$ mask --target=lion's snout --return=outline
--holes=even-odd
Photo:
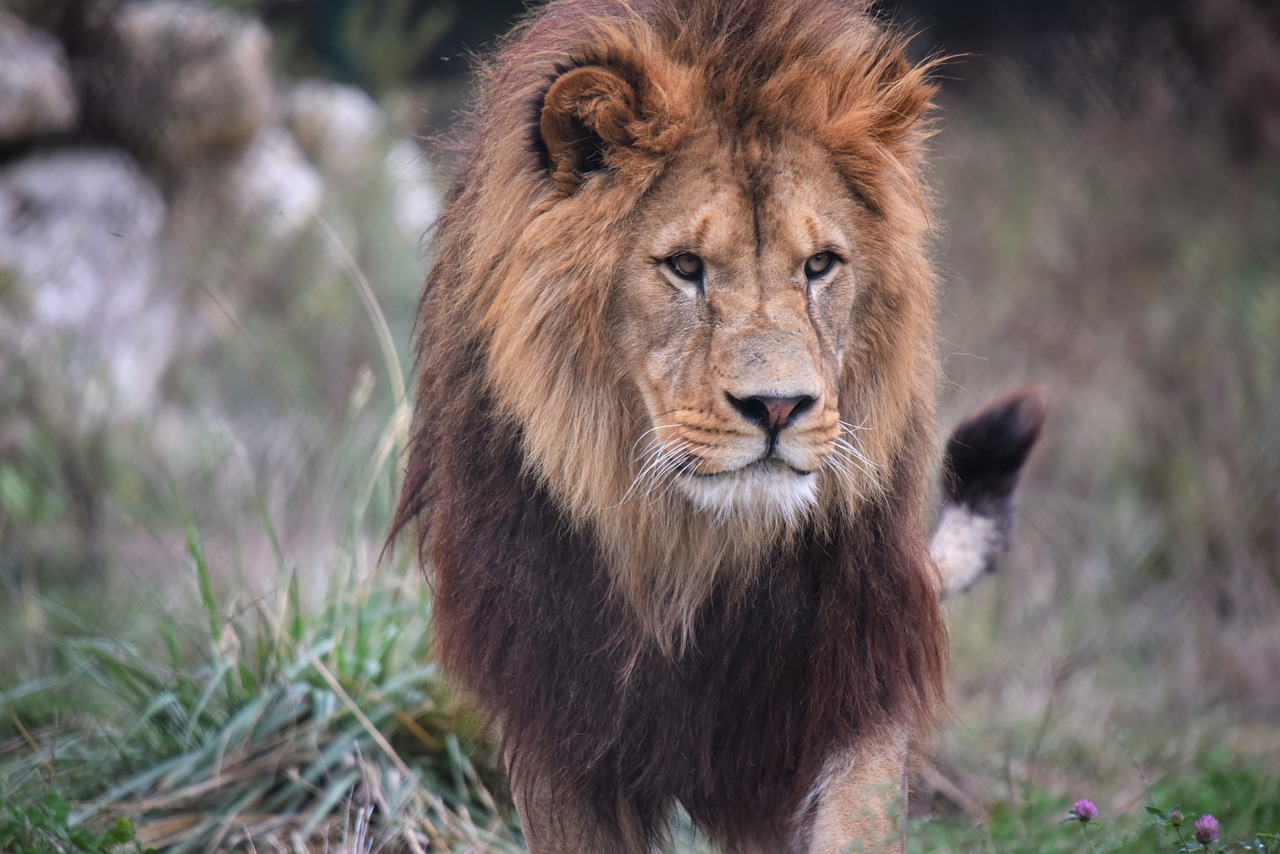
[[[765,431],[772,445],[784,429],[795,426],[805,415],[820,410],[818,404],[823,396],[822,376],[814,350],[814,333],[791,306],[772,305],[770,314],[789,315],[786,323],[761,327],[755,310],[736,317],[734,327],[722,331],[718,346],[721,364],[729,367],[717,377],[728,406],[727,418],[739,421],[734,429],[741,429],[741,419]]]

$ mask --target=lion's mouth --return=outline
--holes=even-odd
[[[742,466],[736,468],[712,472],[707,472],[691,470],[686,473],[697,478],[716,478],[757,473],[771,474],[776,473],[788,473],[803,477],[813,476],[813,471],[796,468],[775,454],[770,453]]]

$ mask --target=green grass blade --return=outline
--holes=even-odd
[[[184,524],[187,547],[194,564],[201,603],[207,618],[211,638],[215,647],[220,646],[222,639],[222,623],[219,607],[213,595],[209,568],[197,528],[190,519],[186,517]]]

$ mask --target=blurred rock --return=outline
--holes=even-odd
[[[440,192],[436,185],[434,171],[429,160],[418,144],[412,138],[404,137],[394,142],[385,159],[384,167],[392,193],[392,211],[395,222],[406,236],[421,241],[439,216],[442,200]]]
[[[15,142],[67,131],[73,128],[77,115],[77,103],[66,59],[60,45],[48,35],[29,27],[11,15],[0,13],[0,143]]]
[[[387,115],[361,88],[313,78],[299,83],[287,94],[285,108],[288,125],[305,153],[324,173],[341,181],[348,181],[366,172],[378,152],[379,142],[387,127]]]
[[[282,244],[302,233],[319,212],[324,196],[324,181],[290,134],[281,127],[268,126],[235,159],[194,170],[185,176],[176,193],[174,215],[184,239],[194,244],[207,243],[210,234],[218,234],[220,241],[232,245],[247,237],[257,243]]]
[[[194,163],[232,157],[248,145],[269,118],[274,104],[270,66],[271,38],[263,23],[227,10],[182,0],[147,0],[122,6],[115,21],[106,70],[85,83],[99,99],[96,115],[113,133],[164,169],[177,170]]]
[[[322,177],[308,161],[295,140],[283,129],[272,126],[257,136],[227,173],[227,192],[244,220],[262,228],[273,238],[293,237],[307,227],[318,212],[324,195],[324,183]]]
[[[178,313],[176,296],[165,292],[157,280],[157,253],[166,210],[158,190],[125,155],[111,150],[80,149],[40,154],[19,161],[0,172],[0,339],[5,358],[18,358],[52,387],[75,388],[83,424],[99,423],[115,414],[141,415],[156,404],[162,375],[174,356]]]

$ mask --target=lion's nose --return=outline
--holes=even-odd
[[[741,398],[726,392],[727,398],[732,407],[748,420],[764,428],[771,434],[775,434],[785,427],[790,421],[809,409],[814,405],[816,398],[806,395],[786,397],[776,396],[753,396]]]

